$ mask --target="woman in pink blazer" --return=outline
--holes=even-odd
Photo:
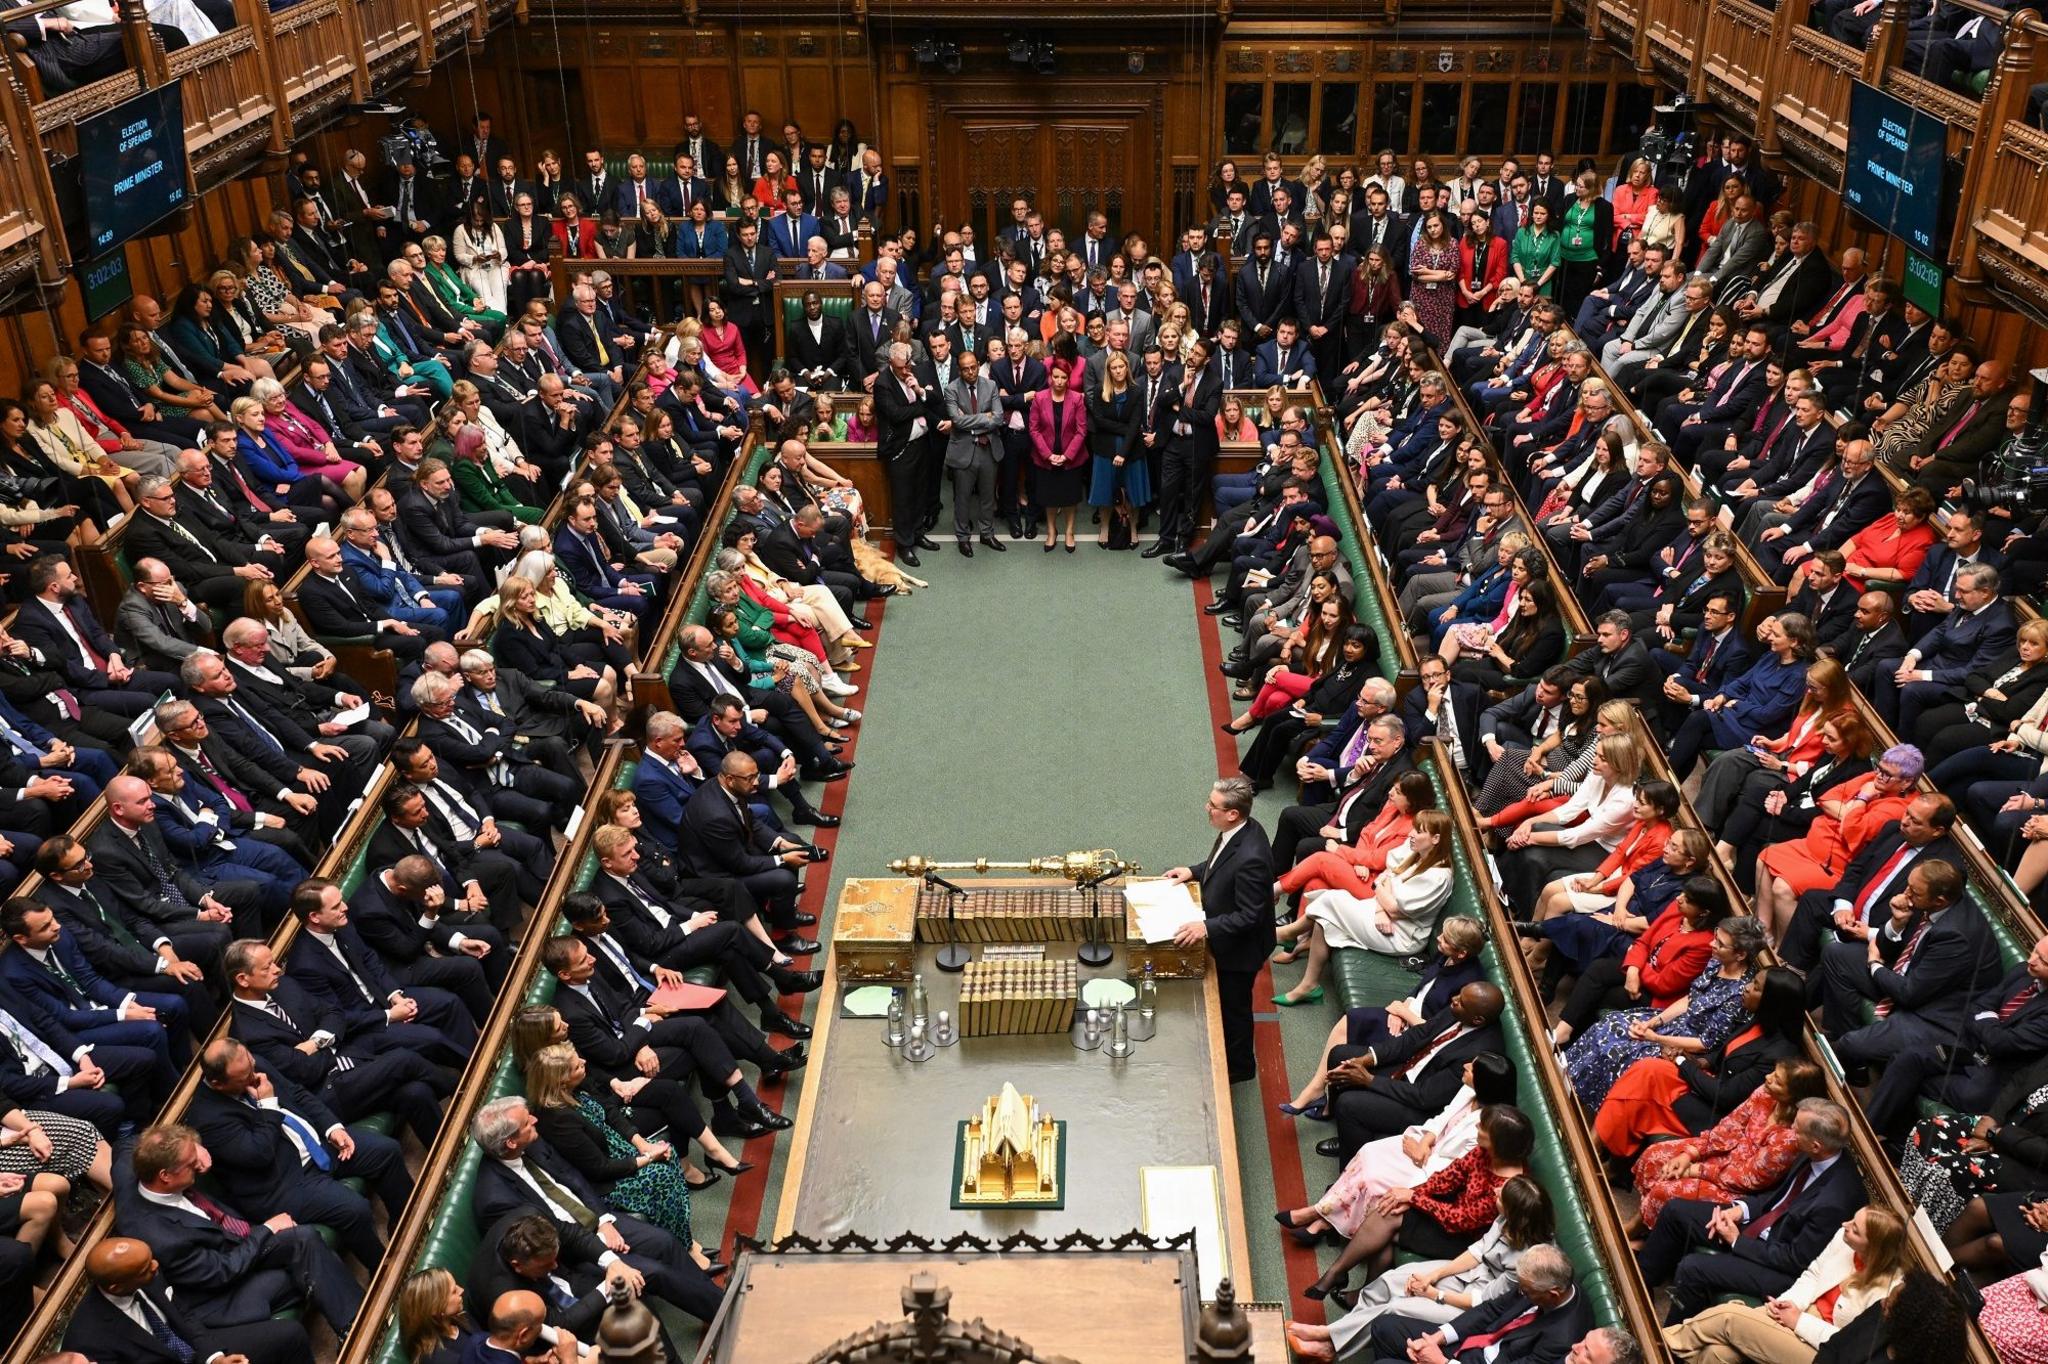
[[[1064,542],[1068,554],[1076,551],[1074,532],[1077,505],[1086,493],[1085,469],[1089,461],[1085,402],[1080,394],[1071,390],[1071,375],[1066,365],[1048,365],[1048,388],[1033,396],[1028,421],[1037,497],[1047,516],[1047,538],[1043,552],[1052,553],[1063,514],[1065,527]]]

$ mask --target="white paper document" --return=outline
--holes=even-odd
[[[1232,1273],[1224,1238],[1215,1166],[1145,1166],[1140,1168],[1142,1229],[1148,1235],[1162,1239],[1193,1230],[1201,1295],[1204,1300],[1214,1300],[1219,1282]]]
[[[352,726],[369,717],[371,713],[369,703],[363,702],[354,707],[339,711],[332,718],[332,722],[347,726]]]
[[[1195,903],[1186,883],[1155,878],[1128,882],[1124,891],[1127,901],[1136,909],[1140,930],[1146,942],[1152,944],[1169,942],[1183,925],[1203,919],[1204,915]]]

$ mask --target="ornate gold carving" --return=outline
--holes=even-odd
[[[1265,71],[1265,57],[1263,53],[1255,49],[1244,47],[1230,49],[1227,56],[1227,64],[1230,74],[1257,74]]]

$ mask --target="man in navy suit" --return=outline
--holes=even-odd
[[[437,1067],[406,1044],[401,1030],[385,1026],[351,1027],[338,1007],[318,1000],[285,974],[266,942],[245,939],[229,945],[223,968],[233,992],[229,1034],[251,1048],[276,1073],[286,1075],[348,1123],[378,1112],[392,1112],[426,1147],[438,1132],[445,1100],[454,1092],[456,1075],[452,1068]]]
[[[1892,502],[1890,487],[1874,470],[1874,451],[1867,439],[1841,442],[1837,475],[1826,489],[1813,493],[1783,524],[1764,528],[1753,543],[1759,563],[1780,582],[1788,581],[1794,567],[1820,549],[1837,549],[1854,534],[1877,519]]]
[[[1361,1354],[1391,1360],[1428,1358],[1410,1353],[1414,1345],[1434,1345],[1441,1359],[1468,1364],[1513,1360],[1518,1364],[1558,1364],[1593,1325],[1593,1311],[1585,1293],[1576,1288],[1571,1262],[1557,1246],[1546,1244],[1526,1249],[1516,1267],[1516,1290],[1478,1302],[1443,1326],[1387,1312],[1370,1321],[1371,1349]],[[1332,1342],[1342,1348],[1339,1323],[1332,1323]],[[1360,1332],[1356,1327],[1344,1333],[1344,1342],[1354,1341]]]
[[[2004,567],[2004,555],[1985,543],[1986,516],[1976,509],[1966,506],[1950,511],[1942,527],[1942,540],[1931,548],[1906,586],[1902,598],[1906,613],[1902,626],[1909,639],[1918,639],[1941,622],[1955,604],[1954,591],[1958,571],[1973,563],[1985,563],[1996,569]]]
[[[1253,237],[1249,256],[1240,269],[1236,287],[1239,316],[1254,347],[1261,346],[1274,336],[1278,322],[1291,303],[1291,272],[1273,261],[1273,238],[1260,230]]]
[[[1691,400],[1671,398],[1657,410],[1655,426],[1682,461],[1689,464],[1703,445],[1716,447],[1745,419],[1751,417],[1769,397],[1765,364],[1771,349],[1768,329],[1758,326],[1747,329],[1739,348],[1731,343],[1729,358],[1718,376],[1704,393],[1696,393]]]
[[[1701,626],[1688,653],[1681,655],[1659,648],[1650,657],[1666,675],[1656,715],[1665,734],[1674,733],[1693,708],[1717,694],[1749,667],[1754,658],[1737,624],[1739,600],[1726,594],[1711,596],[1703,605]]]
[[[1257,346],[1254,383],[1261,387],[1279,384],[1291,387],[1313,378],[1318,372],[1317,360],[1310,347],[1301,339],[1299,322],[1290,314],[1284,314],[1276,320],[1273,338]]]
[[[150,773],[147,778],[156,815],[154,823],[169,850],[204,882],[241,881],[257,885],[266,922],[278,922],[291,888],[311,870],[282,848],[232,832],[232,824],[217,808],[226,804],[221,797],[200,787],[167,749],[153,745],[137,749],[131,758],[131,770]]]
[[[375,1273],[384,1253],[368,1198],[342,1183],[343,1179],[361,1178],[394,1221],[404,1209],[414,1189],[397,1140],[366,1128],[351,1129],[312,1094],[260,1061],[242,1042],[225,1038],[208,1046],[202,1056],[202,1084],[194,1093],[187,1117],[213,1156],[213,1173],[229,1196],[245,1206],[276,1209],[334,1232],[340,1246],[368,1272]]]
[[[499,930],[477,916],[450,910],[445,923],[440,911],[452,903],[444,871],[427,854],[413,853],[370,873],[351,895],[350,918],[359,935],[384,961],[393,978],[408,986],[430,986],[454,994],[462,1001],[473,1024],[483,1024],[509,967],[509,951]]]
[[[612,561],[603,540],[599,537],[595,499],[581,498],[574,504],[555,540],[555,559],[579,593],[587,599],[612,609],[632,612],[645,627],[660,604],[653,575],[625,573],[622,564]]]
[[[680,152],[674,157],[672,177],[655,182],[653,189],[654,198],[667,217],[676,220],[687,218],[690,204],[707,199],[709,188],[694,159],[686,152]]]
[[[710,702],[706,713],[689,734],[687,744],[704,772],[721,772],[724,758],[735,751],[749,754],[758,766],[760,786],[781,794],[790,805],[792,821],[817,826],[837,822],[817,812],[800,786],[801,767],[791,747],[769,731],[753,723],[741,699],[721,694]],[[827,781],[842,777],[853,766],[849,762],[828,770]]]
[[[1917,734],[1920,714],[1927,708],[1966,699],[1965,680],[1973,673],[1994,670],[2013,645],[2017,629],[2011,606],[1999,597],[1999,571],[1981,563],[1958,572],[1953,590],[1956,604],[1943,621],[1913,644],[1892,674],[1878,676],[1874,702],[1879,714],[1894,733],[1911,742]]]
[[[563,1243],[564,1257],[576,1263],[592,1263],[611,1257],[622,1258],[645,1277],[645,1292],[707,1322],[716,1312],[723,1296],[672,1234],[638,1219],[620,1215],[583,1175],[539,1137],[537,1124],[524,1098],[512,1097],[486,1104],[472,1120],[471,1135],[486,1156],[479,1164],[471,1210],[480,1231],[513,1211],[548,1215]]]
[[[163,1281],[151,1246],[132,1237],[110,1236],[96,1244],[86,1259],[86,1271],[93,1285],[78,1301],[64,1330],[65,1348],[99,1364],[187,1364],[238,1355],[253,1364],[301,1364],[313,1355],[306,1329],[293,1320],[239,1322],[230,1330],[216,1330],[191,1319]]]
[[[142,1132],[133,1154],[135,1185],[117,1189],[115,1226],[121,1235],[145,1242],[158,1261],[160,1272],[192,1320],[202,1327],[224,1328],[269,1321],[277,1309],[299,1302],[324,1319],[337,1337],[346,1336],[360,1311],[362,1291],[352,1274],[312,1227],[298,1224],[289,1213],[278,1212],[260,1221],[194,1187],[197,1177],[211,1167],[211,1156],[192,1127],[165,1123]]]
[[[19,1108],[50,1110],[94,1124],[105,1138],[112,1140],[123,1120],[140,1125],[149,1121],[161,1106],[173,1074],[154,1048],[83,1039],[72,1033],[36,999],[16,991],[0,976],[0,1093]],[[119,1093],[105,1089],[111,1081]]]
[[[761,771],[753,754],[737,749],[720,756],[717,780],[704,783],[686,806],[681,836],[685,861],[697,873],[734,877],[764,910],[773,929],[800,932],[803,925],[796,904],[802,887],[797,869],[809,863],[808,851],[792,839],[776,835],[753,819],[749,808]]]
[[[1869,1063],[1952,1043],[1961,1028],[1970,999],[1995,977],[1999,966],[1995,948],[1974,908],[1960,904],[1965,883],[1961,871],[1950,862],[1923,859],[1908,872],[1902,893],[1893,896],[1884,915],[1874,915],[1868,942],[1833,943],[1822,950],[1818,985],[1824,1029],[1856,1085],[1867,1080]],[[1873,1009],[1873,1022],[1861,1021],[1866,1007]]]
[[[767,219],[766,242],[779,258],[803,258],[808,241],[822,232],[821,220],[805,209],[800,191],[793,189],[785,193],[782,203],[783,210]]]
[[[36,853],[35,866],[42,879],[35,897],[54,911],[67,939],[102,978],[124,989],[174,994],[183,999],[189,1027],[196,1039],[203,1038],[219,1015],[220,1005],[207,980],[219,963],[218,949],[185,960],[171,936],[94,880],[90,854],[83,842],[65,833],[46,839]]]
[[[292,912],[302,919],[302,930],[290,948],[287,965],[292,978],[316,998],[335,1005],[352,1028],[372,1028],[382,1023],[435,1062],[460,1066],[466,1064],[477,1035],[459,998],[425,986],[402,991],[383,963],[348,922],[348,907],[336,883],[317,876],[302,883],[292,897]]]
[[[1164,874],[1167,880],[1198,885],[1204,917],[1181,926],[1175,936],[1176,944],[1185,948],[1206,940],[1218,973],[1226,1065],[1231,1083],[1256,1079],[1257,1067],[1252,1034],[1252,991],[1257,975],[1275,948],[1271,887],[1275,874],[1271,844],[1263,827],[1250,817],[1255,791],[1249,779],[1234,776],[1215,783],[1204,806],[1210,826],[1218,831],[1208,857],[1196,865],[1175,867]]]
[[[130,992],[105,980],[93,968],[75,943],[68,940],[54,911],[34,900],[12,897],[0,909],[0,930],[9,940],[9,949],[0,955],[0,973],[15,990],[34,999],[72,1033],[88,1043],[147,1048],[164,1063],[181,1069],[191,1058],[191,1032],[188,1008],[183,997],[169,992]]]
[[[649,837],[672,855],[681,855],[681,827],[688,802],[706,779],[705,770],[687,746],[689,724],[675,712],[657,711],[649,714],[642,742],[642,758],[635,771],[634,789],[642,820],[641,835]],[[748,807],[755,820],[779,835],[785,832],[769,805],[756,801]]]
[[[1867,1202],[1866,1190],[1854,1158],[1843,1158],[1851,1131],[1849,1115],[1831,1099],[1811,1098],[1801,1101],[1795,1119],[1801,1158],[1777,1186],[1720,1205],[1697,1199],[1673,1199],[1636,1257],[1645,1282],[1652,1287],[1671,1284],[1666,1324],[1682,1322],[1726,1294],[1769,1298],[1781,1295],[1809,1265],[1850,1216]]]
[[[2048,936],[2037,941],[2025,962],[2013,968],[1971,1000],[1953,1039],[1942,1045],[1907,1049],[1889,1059],[1864,1110],[1874,1130],[1886,1142],[1898,1142],[1918,1115],[1917,1103],[1923,1096],[1963,1112],[1980,1113],[1988,1110],[2013,1073],[2048,1050]]]
[[[114,640],[94,616],[72,565],[60,555],[44,555],[31,562],[26,573],[30,596],[17,613],[13,635],[39,649],[47,660],[62,671],[65,681],[82,703],[131,718],[142,715],[163,692],[177,688],[177,679],[170,674],[135,667],[123,658]]]

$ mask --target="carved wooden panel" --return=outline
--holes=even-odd
[[[1129,125],[1055,125],[1052,134],[1055,182],[1049,219],[1061,223],[1081,223],[1090,211],[1103,211],[1114,227],[1122,223],[1128,183]]]

